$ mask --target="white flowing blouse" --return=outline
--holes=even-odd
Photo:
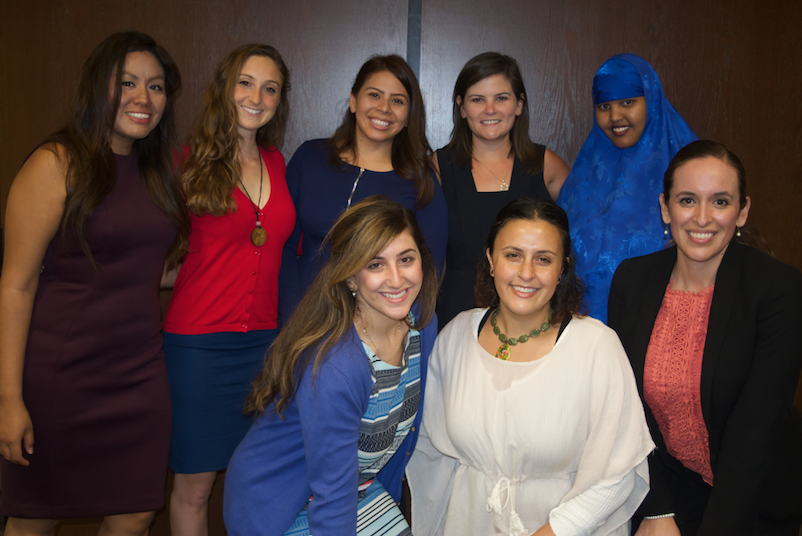
[[[523,363],[498,360],[478,344],[477,330],[486,308],[463,312],[440,332],[430,359],[421,433],[407,472],[412,495],[413,533],[417,536],[440,535],[530,535],[549,521],[556,536],[628,534],[628,521],[649,490],[647,456],[654,449],[629,361],[615,332],[594,318],[572,318],[551,352],[538,360]]]

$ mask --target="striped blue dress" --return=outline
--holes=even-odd
[[[361,420],[357,454],[359,469],[357,535],[362,536],[411,536],[411,531],[400,510],[389,494],[375,477],[396,452],[411,429],[421,401],[420,378],[420,336],[418,331],[410,329],[402,361],[400,366],[391,366],[379,359],[364,342],[363,346],[370,359],[373,384],[368,407]],[[299,515],[284,536],[310,536],[306,507]]]

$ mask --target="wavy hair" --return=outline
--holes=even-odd
[[[536,175],[542,171],[544,154],[529,137],[529,118],[528,99],[523,79],[517,61],[512,57],[495,52],[486,52],[471,58],[465,65],[458,76],[452,97],[453,105],[452,113],[454,126],[446,149],[461,167],[467,169],[471,168],[473,156],[473,136],[466,119],[461,117],[461,108],[470,87],[489,77],[500,74],[510,82],[515,99],[523,99],[522,114],[516,118],[509,136],[511,144],[510,156],[516,155],[523,164],[529,174]]]
[[[233,198],[233,191],[240,177],[238,115],[233,96],[244,63],[253,55],[272,59],[282,76],[279,104],[274,117],[257,131],[256,138],[257,145],[266,150],[280,149],[283,143],[289,114],[289,105],[287,94],[290,89],[290,74],[279,52],[272,46],[261,44],[245,44],[228,54],[218,67],[204,94],[201,107],[192,125],[190,133],[190,148],[181,179],[187,206],[192,213],[199,215],[207,214],[222,215],[236,210],[236,203]]]
[[[152,201],[169,219],[172,225],[178,232],[178,238],[168,255],[168,266],[175,267],[187,242],[189,231],[189,221],[173,170],[173,152],[177,145],[174,120],[174,101],[181,88],[181,78],[177,66],[166,50],[157,44],[152,37],[137,31],[126,31],[112,34],[97,46],[83,65],[78,91],[67,123],[46,140],[45,146],[59,158],[60,153],[53,144],[62,144],[65,148],[66,186],[67,194],[60,226],[62,237],[69,231],[73,234],[87,257],[94,262],[85,234],[87,220],[114,188],[117,180],[117,165],[111,146],[112,135],[120,102],[123,69],[127,55],[132,52],[147,52],[157,60],[164,72],[166,103],[160,122],[146,137],[134,142],[141,178]],[[108,91],[113,86],[111,98]]]
[[[254,381],[252,390],[245,404],[245,411],[260,414],[273,402],[279,417],[294,398],[301,380],[311,360],[314,360],[313,382],[328,352],[336,346],[350,341],[356,304],[346,281],[362,269],[404,231],[410,232],[420,252],[423,274],[422,287],[415,301],[418,306],[418,314],[415,325],[416,329],[424,328],[433,318],[438,288],[438,279],[434,261],[412,211],[384,196],[372,196],[352,206],[341,215],[328,234],[322,248],[329,242],[333,253],[266,354],[264,368]]]
[[[414,73],[404,59],[397,55],[372,56],[361,68],[350,91],[353,96],[357,96],[371,75],[385,71],[394,75],[404,87],[410,100],[408,123],[393,139],[392,150],[392,168],[399,176],[414,183],[416,191],[416,208],[423,208],[431,201],[435,191],[434,180],[429,172],[432,167],[432,151],[426,136],[426,123],[424,103],[417,79]],[[340,155],[347,152],[357,155],[356,137],[356,115],[348,109],[341,123],[329,141],[329,160],[332,167],[341,168],[343,164]]]
[[[553,310],[552,321],[558,323],[569,316],[587,314],[583,303],[584,285],[575,270],[576,263],[570,236],[568,218],[564,210],[550,199],[519,198],[508,203],[500,212],[490,230],[485,246],[492,256],[497,235],[510,222],[520,220],[536,222],[543,221],[553,225],[560,233],[562,245],[563,261],[560,279],[550,303]],[[477,267],[474,291],[476,304],[481,307],[497,307],[500,302],[494,279],[490,274],[490,264],[485,254]]]
[[[741,210],[746,206],[747,190],[746,170],[739,157],[722,144],[711,140],[698,140],[690,143],[678,151],[670,162],[664,175],[663,186],[663,195],[667,203],[674,181],[674,176],[678,168],[692,160],[708,158],[709,157],[716,158],[733,168],[737,176],[739,207]],[[773,250],[757,229],[748,224],[740,228],[740,235],[733,238],[740,243],[754,248],[774,256]]]

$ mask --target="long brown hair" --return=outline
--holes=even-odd
[[[403,58],[397,55],[373,56],[363,65],[358,73],[350,93],[355,96],[360,92],[369,77],[376,73],[386,71],[391,73],[399,80],[406,90],[410,100],[408,123],[393,139],[392,150],[392,162],[393,170],[404,179],[414,182],[416,193],[416,207],[423,208],[431,201],[435,191],[434,180],[429,172],[432,166],[432,151],[426,137],[425,110],[422,96],[415,74]],[[356,115],[348,109],[345,114],[342,122],[329,141],[329,160],[332,167],[340,168],[342,164],[340,154],[347,153],[357,154],[356,139]]]
[[[496,238],[501,229],[509,223],[516,220],[543,221],[552,225],[560,232],[563,254],[568,260],[563,259],[560,279],[550,303],[553,310],[553,322],[558,323],[568,316],[585,314],[583,303],[584,285],[575,270],[575,256],[572,249],[568,218],[564,210],[550,199],[519,198],[508,203],[499,213],[490,230],[485,246],[492,256]],[[477,268],[474,290],[476,303],[481,307],[495,307],[499,305],[499,298],[494,279],[490,274],[490,263],[484,254]]]
[[[116,159],[111,147],[112,134],[120,102],[123,70],[127,54],[133,52],[148,52],[158,61],[164,71],[165,81],[166,105],[159,124],[144,138],[134,142],[141,178],[153,203],[168,217],[179,236],[168,257],[168,264],[174,267],[186,243],[189,232],[189,221],[173,170],[173,152],[177,146],[174,121],[174,100],[180,90],[181,80],[179,71],[171,56],[148,35],[134,31],[114,33],[97,46],[84,64],[76,99],[68,123],[49,137],[45,145],[58,156],[53,144],[62,144],[66,149],[66,184],[67,194],[60,226],[62,237],[69,230],[75,236],[88,258],[94,263],[85,235],[87,219],[115,187],[117,176]],[[109,89],[114,75],[113,94],[109,100]]]
[[[232,194],[241,174],[239,159],[239,141],[237,109],[232,97],[244,63],[253,55],[272,59],[282,76],[280,99],[274,117],[256,132],[256,143],[265,150],[280,149],[283,143],[289,112],[288,92],[290,88],[290,74],[279,52],[272,46],[261,44],[247,44],[239,47],[227,55],[218,67],[205,92],[200,110],[193,123],[190,134],[190,150],[181,179],[189,210],[196,215],[208,214],[221,215],[237,210]]]
[[[413,213],[408,209],[384,196],[372,196],[352,206],[341,215],[328,234],[323,246],[331,244],[331,257],[322,269],[268,351],[264,368],[255,380],[245,406],[246,412],[264,413],[266,407],[275,401],[275,410],[280,416],[293,399],[310,360],[314,359],[313,380],[328,352],[336,346],[349,341],[356,305],[346,281],[362,269],[404,231],[410,232],[420,252],[423,275],[422,287],[416,301],[418,312],[415,328],[420,329],[430,322],[434,313],[438,284],[437,274],[434,262]]]
[[[489,77],[500,74],[510,82],[515,100],[524,99],[521,115],[516,118],[510,133],[511,150],[509,156],[515,154],[523,164],[530,175],[536,175],[542,171],[544,154],[529,137],[529,118],[528,99],[522,76],[517,62],[514,58],[495,52],[486,52],[473,57],[467,62],[458,76],[452,97],[453,105],[453,119],[454,125],[449,143],[446,147],[447,152],[454,157],[460,168],[471,169],[473,154],[473,136],[466,119],[462,118],[460,108],[465,102],[466,94],[470,87]]]

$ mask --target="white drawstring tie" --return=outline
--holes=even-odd
[[[487,512],[492,512],[504,518],[503,511],[510,502],[510,497],[514,495],[512,483],[508,477],[504,476],[498,480],[486,502],[486,508]],[[514,508],[514,496],[513,503],[510,507],[509,526],[510,536],[525,536],[531,532],[526,530],[519,516]],[[501,496],[503,492],[506,492],[504,504],[501,501]]]

